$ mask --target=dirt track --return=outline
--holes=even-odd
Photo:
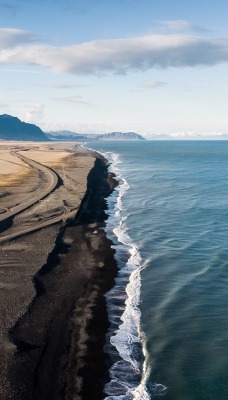
[[[55,189],[57,185],[59,180],[59,176],[56,174],[57,173],[46,166],[45,166],[17,152],[14,152],[15,156],[16,156],[31,167],[39,171],[42,171],[47,179],[47,181],[48,185],[41,191],[40,190],[36,191],[34,196],[33,196],[28,200],[12,208],[4,213],[5,214],[0,215],[0,221],[1,221],[9,217],[12,217],[17,214],[29,207],[33,205],[48,195],[51,191]]]
[[[0,243],[48,226],[75,216],[86,189],[88,172],[92,167],[94,163],[94,159],[89,151],[85,149],[77,149],[77,152],[57,150],[52,148],[37,148],[32,150],[23,148],[20,152],[20,148],[13,152],[9,144],[9,152],[20,159],[21,162],[28,166],[27,171],[27,176],[23,177],[19,183],[10,186],[6,186],[5,191],[11,201],[7,202],[7,198],[0,199],[0,208],[2,208],[2,213],[0,216]],[[53,162],[50,161],[53,153]],[[24,192],[20,189],[24,187]],[[4,186],[2,189],[4,194]]]

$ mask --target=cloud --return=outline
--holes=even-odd
[[[81,14],[85,12],[85,8],[83,3],[83,7],[79,6],[75,4],[75,0],[39,0],[39,6],[43,7],[41,6],[47,7],[51,6],[55,8],[59,8],[63,12],[73,12],[77,14]],[[28,0],[0,0],[0,8],[3,12],[5,11],[10,12],[14,14],[22,13],[24,10],[24,8],[33,7],[34,3],[38,3],[38,0],[30,0],[28,3]]]
[[[4,1],[0,1],[0,9],[3,9],[1,10],[9,12],[15,15],[16,13],[17,7],[16,5],[11,3],[11,2]]]
[[[33,36],[27,32],[18,30],[9,29],[4,40],[4,30],[1,30],[2,36],[2,42],[8,42],[8,47],[0,51],[0,65],[35,65],[45,67],[59,73],[84,74],[95,74],[100,75],[110,72],[116,74],[125,74],[131,71],[143,71],[155,68],[179,67],[210,66],[221,63],[228,62],[228,38],[210,40],[182,34],[150,35],[121,39],[111,40],[100,40],[76,44],[69,46],[58,46],[31,44]],[[23,42],[27,39],[28,43],[22,45],[18,42]]]
[[[83,105],[90,106],[92,105],[88,102],[84,100],[82,96],[65,96],[67,97],[55,98],[51,99],[53,100],[60,103],[64,104]]]
[[[37,36],[27,31],[19,29],[7,28],[0,28],[0,51],[4,49],[13,48],[24,43],[29,44],[27,43],[33,42],[38,40]]]
[[[52,89],[72,89],[81,87],[80,88],[84,87],[84,85],[77,84],[79,85],[73,84],[45,84],[47,85],[42,85],[42,87],[44,87]],[[41,86],[40,84],[39,86]]]
[[[29,74],[30,73],[35,74],[39,74],[43,73],[39,70],[28,69],[14,68],[9,68],[5,69],[1,68],[0,71],[0,72],[4,72],[19,73]]]
[[[27,111],[25,116],[21,117],[27,122],[31,122],[36,121],[40,122],[44,119],[45,115],[45,108],[43,104],[39,103],[33,103],[27,107]]]
[[[165,27],[171,30],[180,31],[199,32],[209,32],[209,30],[201,26],[193,24],[185,20],[168,20],[159,22]]]
[[[8,108],[9,106],[10,105],[0,101],[0,107],[3,108]]]
[[[166,85],[166,82],[161,81],[149,80],[148,80],[143,83],[143,88],[150,89],[156,89],[165,85]]]

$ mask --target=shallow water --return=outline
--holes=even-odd
[[[228,290],[228,142],[156,142],[95,143],[90,146],[104,153],[113,163],[111,168],[117,173],[121,185],[125,185],[123,192],[116,192],[109,201],[110,216],[107,229],[114,239],[117,252],[117,257],[121,270],[115,291],[107,295],[112,299],[109,305],[109,313],[115,320],[108,339],[115,347],[106,346],[117,363],[111,373],[114,384],[108,387],[108,399],[143,399],[163,396],[166,400],[224,400],[228,398],[228,320],[227,316]],[[119,307],[115,316],[113,303],[119,295]],[[124,309],[124,303],[127,299],[127,305]]]

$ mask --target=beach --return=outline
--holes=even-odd
[[[7,145],[3,143],[0,147],[0,162],[4,163],[5,174],[0,176],[1,189],[0,240],[1,257],[0,266],[1,303],[0,348],[1,355],[0,360],[1,367],[0,396],[1,400],[12,399],[16,400],[45,399],[104,399],[103,387],[108,378],[109,359],[103,350],[107,330],[109,325],[106,306],[105,294],[114,284],[117,268],[111,243],[107,238],[104,231],[107,205],[105,199],[112,191],[116,184],[114,177],[109,174],[106,160],[96,153],[71,144],[66,150],[66,144],[30,145],[24,143]],[[13,162],[15,168],[7,170],[6,163],[12,168]],[[20,209],[22,202],[24,209]]]

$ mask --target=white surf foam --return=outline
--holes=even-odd
[[[119,156],[114,153],[107,153],[103,155],[111,162],[109,171],[114,173],[119,184],[111,196],[107,198],[108,206],[108,219],[106,228],[108,236],[113,240],[116,253],[115,255],[120,269],[115,287],[106,295],[109,312],[111,315],[110,320],[116,322],[111,325],[107,340],[115,348],[119,358],[114,364],[110,371],[110,382],[106,385],[105,390],[107,395],[106,400],[119,399],[139,399],[139,394],[143,393],[144,399],[150,399],[145,386],[141,381],[143,364],[142,343],[142,336],[140,328],[140,319],[141,317],[139,308],[141,281],[140,274],[142,261],[140,255],[138,247],[132,240],[128,234],[126,225],[127,215],[123,207],[123,197],[130,188],[128,183],[121,173],[120,162]],[[116,298],[122,299],[123,311],[121,313],[115,307]],[[115,324],[119,319],[119,324]]]
[[[110,163],[109,171],[114,173],[119,184],[111,195],[107,198],[108,208],[108,219],[106,225],[106,232],[108,237],[113,241],[116,252],[115,257],[120,268],[114,288],[106,295],[109,317],[111,324],[107,338],[106,350],[114,361],[114,363],[110,370],[110,382],[105,386],[106,400],[150,400],[150,394],[157,395],[163,395],[166,388],[162,385],[153,384],[149,392],[147,388],[147,383],[150,373],[150,369],[146,361],[146,356],[144,352],[143,340],[144,336],[142,331],[140,322],[141,316],[139,307],[141,286],[141,274],[142,262],[138,246],[132,240],[127,231],[127,216],[126,211],[123,206],[123,197],[130,188],[129,184],[123,176],[120,168],[121,162],[118,154],[109,152],[107,153],[101,153]]]

